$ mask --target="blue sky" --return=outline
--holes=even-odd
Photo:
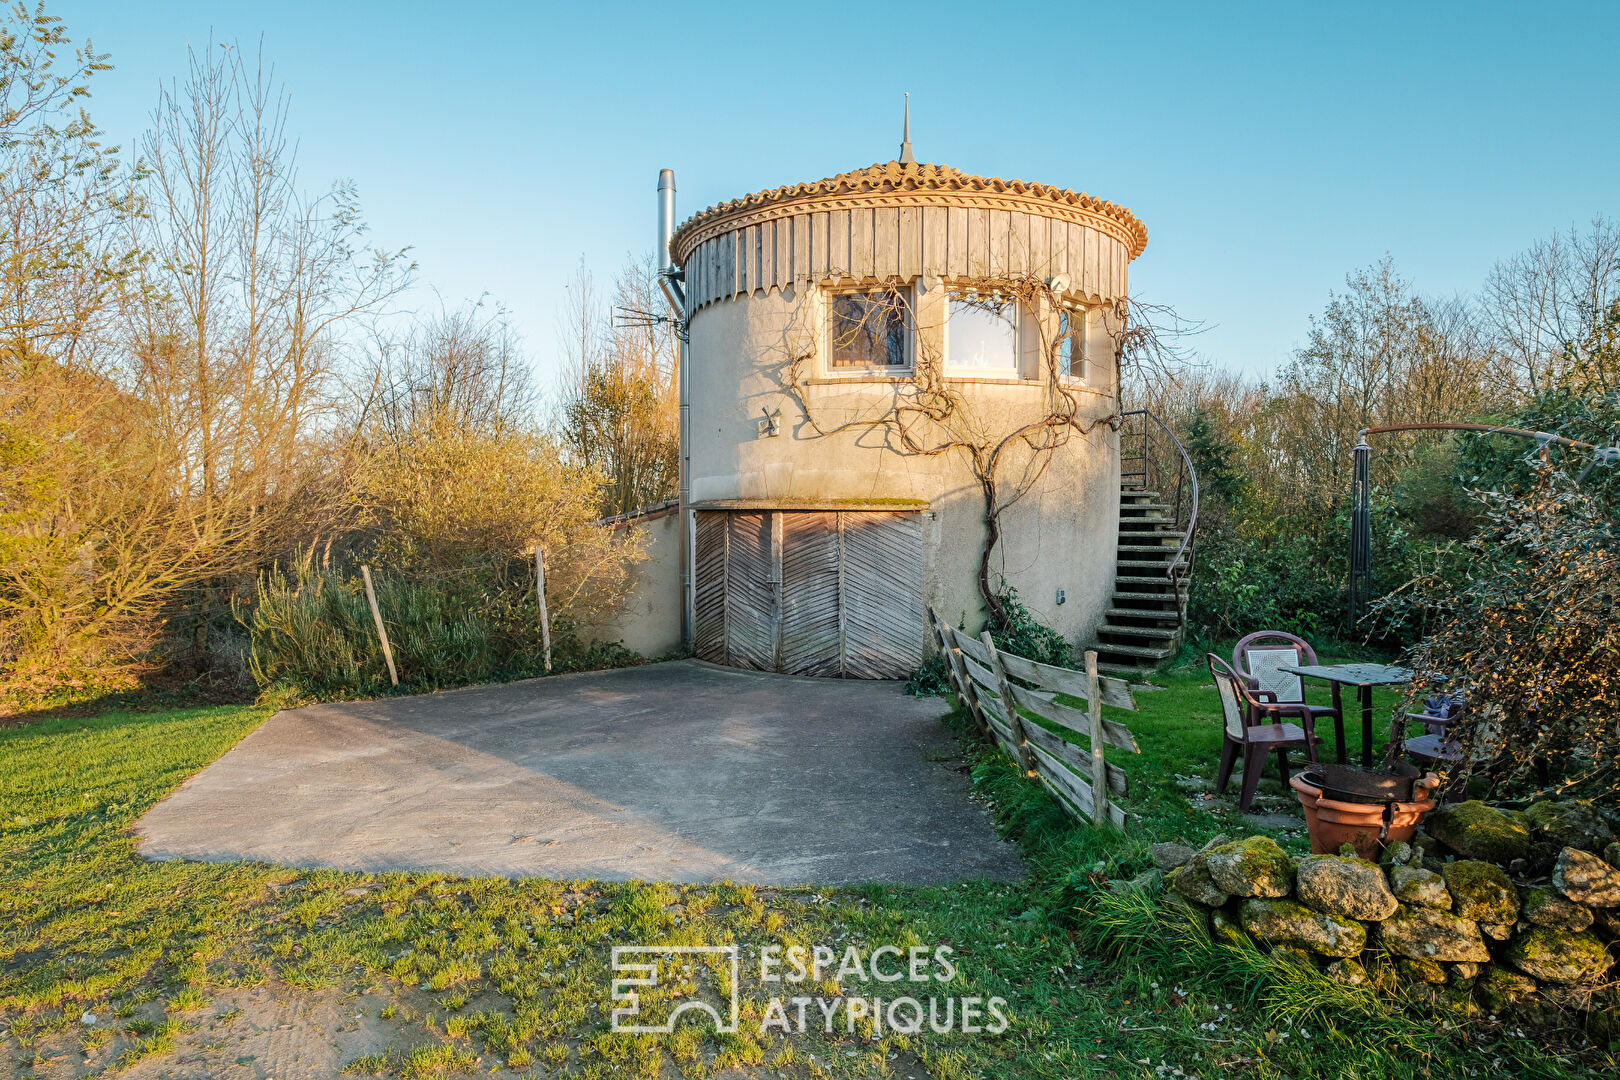
[[[1132,266],[1133,292],[1215,325],[1195,343],[1209,361],[1263,375],[1285,360],[1345,273],[1389,253],[1406,276],[1432,295],[1473,291],[1493,262],[1554,231],[1620,212],[1620,3],[1459,3],[995,5],[509,3],[232,2],[56,0],[73,34],[112,54],[115,70],[98,79],[90,110],[114,141],[130,145],[145,126],[160,81],[184,74],[187,44],[259,42],[291,92],[305,186],[354,180],[378,246],[412,246],[422,272],[416,305],[488,295],[509,307],[542,379],[555,372],[556,323],[565,284],[583,258],[600,279],[652,244],[657,170],[676,169],[682,218],[709,204],[782,183],[814,179],[896,156],[902,91],[911,91],[918,160],[1072,187],[1130,206],[1148,225],[1149,247]]]

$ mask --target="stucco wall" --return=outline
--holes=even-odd
[[[964,616],[974,629],[984,617],[975,581],[985,536],[983,493],[965,448],[932,455],[913,453],[900,446],[892,432],[860,424],[885,415],[910,382],[885,379],[824,378],[817,360],[803,361],[806,352],[819,356],[822,319],[819,289],[766,289],[702,308],[690,320],[691,495],[695,503],[740,501],[762,504],[914,503],[930,513],[925,532],[925,599],[953,623]],[[1081,401],[1079,423],[1098,426],[1055,450],[1032,481],[1026,479],[1041,457],[1021,447],[1009,451],[999,471],[1004,496],[1027,482],[1028,493],[1002,515],[1003,538],[992,559],[992,575],[1004,574],[1034,614],[1078,645],[1090,640],[1112,593],[1118,514],[1118,435],[1102,420],[1115,412],[1116,380],[1105,335],[1094,342],[1093,386],[1071,386]],[[966,418],[981,432],[996,438],[1047,414],[1044,380],[959,380]],[[761,438],[759,420],[780,409],[780,435]],[[918,334],[928,333],[929,289],[918,299]],[[943,432],[918,431],[920,442],[938,441]],[[802,382],[804,406],[792,390]],[[1066,592],[1066,603],[1055,603],[1058,588]]]
[[[627,648],[649,658],[657,658],[681,648],[680,514],[669,514],[630,526],[641,532],[648,558],[632,567],[627,601],[621,613],[588,629],[592,640],[603,642],[619,641]]]

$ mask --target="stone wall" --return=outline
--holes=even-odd
[[[1215,939],[1236,942],[1244,938],[1348,984],[1409,991],[1437,1006],[1468,1015],[1553,1008],[1585,1011],[1606,1038],[1620,1037],[1616,960],[1620,936],[1620,847],[1612,823],[1584,803],[1541,802],[1520,813],[1466,801],[1435,810],[1411,843],[1394,843],[1376,864],[1345,854],[1292,857],[1269,837],[1218,838],[1199,851],[1183,845],[1159,844],[1152,849],[1156,868],[1131,884],[1163,891],[1163,901],[1195,912]]]

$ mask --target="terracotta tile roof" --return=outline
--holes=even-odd
[[[728,216],[745,214],[772,205],[816,200],[828,196],[916,191],[1011,194],[1079,208],[1115,220],[1131,235],[1130,258],[1135,258],[1146,247],[1147,233],[1144,224],[1127,208],[1093,196],[1046,184],[966,174],[948,166],[890,161],[816,181],[787,185],[738,198],[707,208],[683,223],[673,236],[672,249],[680,249],[686,236]]]

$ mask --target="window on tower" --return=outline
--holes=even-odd
[[[863,372],[886,373],[903,372],[911,367],[911,327],[909,289],[888,289],[835,294],[831,297],[829,327],[829,368],[836,372],[857,373]]]

